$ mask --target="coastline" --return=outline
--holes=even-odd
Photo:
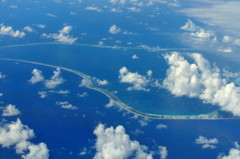
[[[32,61],[15,59],[7,58],[0,58],[0,61],[9,61],[26,63],[44,66],[54,68],[59,68],[65,71],[73,73],[79,76],[88,81],[86,87],[90,89],[94,90],[103,94],[109,98],[109,99],[114,101],[115,105],[116,105],[120,108],[125,110],[136,115],[153,119],[169,119],[174,120],[179,119],[186,120],[190,119],[191,120],[196,119],[207,120],[226,119],[239,119],[237,118],[228,118],[220,117],[217,112],[212,112],[207,114],[191,115],[172,115],[156,114],[152,114],[141,112],[137,110],[132,108],[132,107],[127,105],[121,101],[118,97],[104,89],[94,86],[90,76],[76,70],[70,69],[65,67],[57,66],[49,64],[41,63]]]
[[[20,44],[10,45],[0,46],[0,48],[17,47],[31,46],[38,45],[61,45],[74,46],[78,46],[95,47],[99,48],[116,49],[123,49],[140,50],[147,50],[154,49],[154,51],[174,51],[179,50],[183,51],[192,50],[194,49],[186,48],[159,48],[161,47],[157,48],[156,47],[150,48],[152,47],[146,48],[140,46],[132,47],[117,46],[101,45],[92,44],[82,43],[67,44],[54,42],[44,42],[42,43],[34,43]]]

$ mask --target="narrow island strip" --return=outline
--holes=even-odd
[[[16,59],[6,58],[0,58],[1,61],[9,61],[26,63],[44,66],[54,68],[59,68],[65,71],[70,72],[77,75],[81,77],[85,80],[87,81],[86,87],[90,89],[94,90],[103,94],[109,98],[109,99],[114,101],[115,105],[119,107],[121,109],[123,109],[127,111],[136,115],[153,119],[169,119],[173,120],[182,119],[188,120],[187,119],[191,120],[196,119],[210,120],[221,119],[240,119],[235,117],[230,118],[226,118],[219,116],[218,110],[210,113],[205,114],[189,115],[171,115],[155,114],[151,114],[139,111],[135,109],[134,109],[123,102],[116,96],[110,92],[104,89],[94,86],[91,76],[85,74],[79,71],[71,69],[64,67],[48,64],[37,62],[25,60]]]

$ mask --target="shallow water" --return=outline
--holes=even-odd
[[[127,88],[132,85],[120,83],[118,78],[120,69],[125,66],[131,72],[137,72],[142,75],[146,75],[147,70],[153,70],[153,78],[162,81],[165,76],[168,67],[162,56],[164,52],[152,53],[144,50],[103,48],[87,46],[65,45],[53,44],[36,45],[0,48],[0,58],[11,58],[23,60],[27,60],[65,67],[82,72],[92,77],[96,77],[100,79],[106,79],[110,84],[106,86],[102,86],[102,88],[108,90],[109,92],[118,91],[116,95],[120,100],[134,109],[145,113],[167,115],[196,115],[209,113],[218,110],[218,106],[213,106],[209,104],[203,104],[201,100],[192,98],[192,99],[184,97],[175,97],[164,89],[154,88],[150,88],[151,90],[146,92],[144,91],[127,91]],[[140,58],[136,60],[134,60],[130,57],[136,53]]]

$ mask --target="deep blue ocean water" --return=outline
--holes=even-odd
[[[56,90],[69,90],[71,93],[65,96],[54,93],[49,93],[48,97],[44,99],[39,98],[37,91],[47,91],[42,83],[32,85],[27,82],[31,76],[31,71],[35,68],[42,70],[43,74],[46,78],[50,78],[54,69],[48,67],[18,62],[2,61],[0,63],[1,72],[8,76],[0,82],[1,86],[0,91],[4,93],[4,97],[0,97],[4,104],[15,104],[22,112],[21,118],[22,122],[34,130],[36,137],[32,140],[34,143],[45,142],[50,150],[50,157],[54,159],[77,158],[92,158],[96,152],[94,146],[96,138],[92,132],[99,123],[103,123],[107,126],[112,126],[123,125],[130,136],[132,140],[137,140],[142,144],[148,146],[150,151],[157,151],[160,145],[167,146],[169,154],[168,159],[185,158],[183,159],[200,158],[205,158],[207,152],[208,158],[215,158],[221,152],[227,153],[229,148],[233,147],[233,141],[239,141],[238,132],[240,131],[239,124],[240,120],[150,120],[147,126],[141,126],[139,121],[144,119],[141,117],[135,119],[132,114],[122,110],[121,112],[117,107],[109,108],[105,108],[105,104],[109,103],[109,99],[100,93],[83,87],[78,86],[82,78],[74,74],[62,70],[62,76],[66,81],[65,83],[56,88]],[[80,49],[78,59],[74,58],[72,51],[68,48],[68,56],[64,56],[64,48],[67,46],[42,46],[26,47],[21,51],[22,47],[16,48],[1,49],[1,57],[9,57],[30,60],[47,63],[63,66],[78,70],[101,79],[107,79],[112,84],[105,89],[119,90],[126,93],[129,92],[122,89],[117,84],[118,69],[123,66],[129,63],[122,61],[123,65],[119,63],[115,64],[114,57],[120,61],[119,57],[131,58],[131,54],[125,51],[121,54],[118,50],[113,50],[113,60],[109,61],[112,67],[107,67],[108,63],[101,63],[99,52],[95,52],[94,60],[88,64],[88,59],[82,55]],[[200,145],[196,145],[194,141],[199,135],[206,136],[210,138],[218,137],[219,141],[218,148],[213,150],[205,149],[201,149]],[[153,111],[157,112],[158,110],[149,107],[149,105],[143,105],[149,101],[139,100],[135,106],[134,101],[143,94],[132,92],[132,98],[124,97],[123,93],[118,93],[119,98],[126,102],[133,103],[133,107],[139,108],[138,104],[142,103],[140,110]],[[68,101],[79,108],[76,110],[69,110],[63,109],[56,105],[56,101]],[[0,149],[1,158],[21,158],[13,153],[14,149]],[[160,130],[156,129],[157,124],[166,124],[169,128]],[[87,155],[79,157],[79,153],[86,147],[88,151]],[[82,98],[77,97],[77,93],[82,93],[87,92],[89,96]],[[140,64],[138,68],[139,73],[145,73],[147,68],[143,67],[139,70]],[[59,54],[58,58],[54,58],[54,49],[58,50]],[[182,112],[192,112],[183,107],[179,110]],[[134,131],[138,129],[145,133],[135,134]],[[129,65],[129,69],[134,71],[135,65]],[[102,66],[103,68],[94,69],[95,65]],[[105,69],[111,73],[99,73]],[[200,103],[200,101],[190,100],[189,104],[196,102]],[[150,58],[157,55],[148,53]],[[178,101],[175,97],[171,96],[171,100]],[[169,106],[158,109],[168,110]],[[155,70],[153,70],[154,76],[161,77],[161,75],[155,75]],[[48,53],[42,51],[45,49],[49,50]],[[41,51],[41,57],[38,56],[39,50]],[[48,55],[49,59],[45,57],[44,52]],[[73,63],[68,63],[70,57]],[[7,119],[13,121],[16,117]],[[106,50],[104,49],[93,48],[96,50]],[[109,52],[105,58],[111,56]],[[139,58],[145,55],[140,53]],[[153,64],[149,68],[153,69],[154,63]],[[169,95],[165,92],[165,98]],[[111,72],[114,67],[116,71]],[[153,91],[147,93],[157,93]],[[172,108],[172,113],[176,109]],[[89,51],[87,55],[91,56]],[[157,158],[159,156],[153,155]],[[184,101],[184,98],[180,100]]]
[[[61,76],[67,81],[54,90],[68,90],[72,92],[66,96],[49,92],[47,98],[43,99],[39,98],[38,91],[48,91],[42,83],[32,85],[27,82],[31,77],[31,71],[36,68],[41,70],[45,78],[50,78],[54,69],[48,67],[18,62],[0,61],[0,71],[8,76],[4,79],[0,79],[0,93],[5,93],[0,99],[1,105],[14,104],[23,113],[19,117],[22,122],[34,130],[36,137],[30,141],[37,144],[41,142],[46,143],[50,151],[50,159],[62,159],[93,158],[96,152],[94,146],[96,138],[93,134],[95,127],[100,123],[106,124],[106,127],[123,125],[132,140],[137,140],[140,144],[148,146],[150,151],[158,151],[158,146],[166,146],[168,151],[168,159],[209,159],[216,158],[219,153],[228,153],[229,149],[233,147],[235,141],[240,142],[239,134],[240,130],[240,120],[149,120],[147,126],[141,126],[140,121],[144,120],[141,116],[136,119],[132,113],[121,110],[117,107],[104,108],[109,101],[107,97],[100,93],[83,87],[77,87],[83,78],[63,70]],[[143,6],[141,13],[130,12],[125,8],[133,6],[127,4],[121,13],[110,12],[110,8],[103,7],[110,4],[106,1],[86,0],[82,3],[69,4],[70,0],[57,3],[53,1],[19,1],[12,1],[0,2],[0,23],[21,30],[29,24],[36,32],[28,33],[23,39],[6,36],[0,36],[0,46],[15,44],[23,44],[34,43],[51,42],[55,40],[43,38],[41,33],[56,33],[66,25],[74,26],[69,35],[78,38],[77,43],[97,44],[105,37],[104,44],[111,46],[115,45],[136,47],[140,45],[159,46],[163,48],[189,48],[179,37],[184,31],[179,29],[189,17],[179,13],[177,9],[162,3],[151,7]],[[209,104],[204,104],[198,99],[182,97],[175,97],[164,89],[152,88],[150,92],[125,90],[131,85],[119,83],[119,69],[126,66],[130,72],[137,72],[144,76],[150,68],[153,72],[153,77],[161,81],[165,78],[168,67],[162,56],[166,51],[150,52],[146,50],[114,49],[69,45],[42,44],[42,45],[11,47],[0,47],[0,58],[13,58],[21,60],[27,60],[65,67],[80,71],[90,76],[108,80],[111,84],[100,87],[111,91],[118,91],[116,96],[125,103],[137,110],[148,113],[178,115],[191,115],[211,112],[220,108]],[[212,50],[206,51],[201,50],[200,53],[211,62],[215,63],[221,69],[226,68],[233,72],[239,72],[239,62],[232,60],[226,55],[220,55]],[[219,143],[216,149],[201,149],[200,145],[195,144],[195,139],[200,135],[210,138],[219,138]],[[14,148],[0,148],[0,159],[20,159],[21,157],[14,152]],[[109,29],[114,23],[124,31],[137,33],[137,35],[109,34]],[[76,110],[68,110],[56,105],[56,101],[68,101],[79,109]],[[201,2],[183,0],[180,4],[186,8],[198,6]],[[105,12],[86,11],[85,7],[97,5]],[[155,128],[159,124],[166,124],[168,128],[159,130]],[[90,95],[81,99],[76,95],[86,92]],[[84,148],[88,149],[86,156],[78,156]],[[194,23],[202,27],[207,25],[192,19]],[[46,29],[37,28],[37,24],[46,24]],[[15,121],[17,117],[7,117],[8,122]],[[135,61],[130,57],[135,54],[140,58]],[[53,14],[58,17],[46,16],[47,12]],[[17,9],[10,8],[9,5],[18,5]],[[190,50],[185,53],[200,52],[197,50]],[[135,134],[135,130],[139,130],[144,133]],[[77,15],[69,15],[72,10]],[[160,158],[156,153],[153,158]],[[116,40],[122,41],[117,45]],[[126,44],[132,41],[131,45]]]
[[[174,98],[167,90],[156,88],[149,88],[152,90],[148,92],[140,91],[127,91],[127,88],[131,86],[130,84],[120,83],[118,78],[120,69],[124,66],[128,68],[129,72],[137,72],[142,75],[146,75],[147,70],[153,70],[153,78],[163,80],[166,74],[166,71],[168,67],[162,55],[166,52],[153,53],[142,50],[134,50],[114,49],[80,46],[57,45],[53,44],[54,45],[44,45],[26,46],[7,48],[0,48],[0,57],[7,58],[9,57],[18,59],[27,60],[60,66],[61,66],[80,71],[90,76],[108,80],[110,84],[102,87],[111,91],[118,91],[117,95],[123,102],[137,110],[148,113],[155,114],[178,115],[190,115],[210,113],[211,112],[218,109],[218,107],[207,104],[203,104],[201,100],[193,98],[191,99],[184,97],[180,97]],[[134,60],[130,57],[136,53],[140,59]]]

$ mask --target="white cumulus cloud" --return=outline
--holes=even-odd
[[[14,30],[11,26],[4,26],[2,23],[0,26],[0,35],[5,35],[10,36],[16,38],[23,38],[26,34],[25,33],[18,30]]]
[[[163,82],[163,87],[169,90],[173,94],[177,96],[185,96],[199,98],[205,102],[215,105],[220,105],[221,109],[226,111],[231,112],[236,116],[240,116],[240,87],[238,87],[232,82],[228,82],[227,77],[224,77],[224,73],[220,69],[215,66],[211,66],[211,65],[207,60],[203,58],[201,54],[195,53],[188,55],[193,59],[193,63],[189,63],[186,59],[177,52],[173,52],[172,54],[168,54],[164,56],[168,63],[170,67],[167,71],[167,75]]]
[[[25,155],[22,155],[22,158],[25,159],[48,159],[49,157],[49,151],[46,144],[41,142],[41,143],[37,145],[33,144],[29,145],[28,150],[29,148],[29,153]]]
[[[43,99],[47,97],[47,92],[45,91],[38,91],[38,93],[39,97]]]
[[[95,145],[97,153],[95,154],[94,159],[125,159],[131,157],[129,156],[133,156],[138,159],[151,159],[153,158],[151,153],[147,153],[147,147],[142,145],[140,145],[138,141],[132,141],[129,136],[128,133],[127,135],[123,126],[118,126],[114,129],[113,127],[107,128],[102,124],[99,124],[94,131],[94,133],[97,137],[96,145]]]
[[[0,127],[0,145],[4,148],[15,147],[16,152],[17,154],[21,154],[23,159],[48,159],[49,155],[49,151],[45,143],[41,143],[38,145],[36,145],[30,142],[29,140],[35,136],[33,130],[28,127],[27,125],[23,125],[20,119],[18,119],[16,120],[18,121],[5,124]]]
[[[44,78],[41,71],[37,69],[34,69],[32,72],[33,76],[31,78],[28,82],[31,82],[29,83],[33,84],[44,81]]]
[[[64,102],[59,101],[61,102],[56,102],[56,105],[62,106],[60,107],[64,109],[69,109],[74,110],[79,109],[75,106],[74,106],[67,101],[62,101]]]
[[[0,143],[2,146],[3,147],[9,148],[11,146],[15,146],[16,150],[16,152],[20,154],[28,147],[25,147],[29,144],[27,140],[28,140],[34,137],[34,133],[32,129],[29,128],[25,125],[23,125],[20,119],[18,119],[16,120],[18,121],[7,124],[6,124],[0,127]]]
[[[69,34],[69,33],[72,29],[72,26],[64,26],[60,31],[59,29],[59,33],[49,34],[45,34],[47,33],[42,34],[42,36],[47,38],[51,38],[57,41],[58,42],[68,44],[73,44],[78,38],[71,37]]]
[[[59,32],[63,34],[70,34],[68,33],[72,30],[72,26],[64,26],[66,27],[62,27],[64,28],[59,31]]]
[[[198,29],[200,28],[194,24],[190,19],[188,19],[185,25],[180,28],[183,30],[189,31],[193,32],[197,30]]]
[[[159,146],[159,149],[160,159],[166,159],[168,154],[167,148],[164,146]]]
[[[80,82],[79,87],[86,87],[92,84],[91,83],[90,81],[86,79],[82,79],[81,84]]]
[[[57,68],[56,69],[53,73],[53,75],[49,80],[45,80],[45,81],[44,83],[46,88],[53,89],[57,87],[58,85],[62,84],[65,80],[60,76],[61,72],[59,67]]]
[[[210,30],[206,30],[196,25],[189,19],[188,19],[185,25],[180,28],[181,29],[189,32],[191,32],[187,34],[192,37],[197,42],[217,42],[217,38],[214,32]]]
[[[235,142],[235,147],[230,149],[229,152],[229,154],[227,155],[220,154],[217,158],[218,159],[239,159],[240,157],[240,147],[237,142],[236,144]]]
[[[24,29],[25,31],[32,32],[34,31],[32,27],[28,26],[25,26]]]
[[[109,83],[108,81],[104,79],[102,80],[99,79],[95,77],[91,78],[99,85],[101,86],[106,85],[110,84]]]
[[[106,104],[105,107],[107,108],[112,107],[116,105],[114,101],[115,100],[110,99],[109,101],[110,102]]]
[[[131,91],[132,90],[138,90],[149,91],[149,88],[145,88],[150,84],[151,80],[152,72],[150,69],[147,73],[147,76],[145,76],[138,74],[138,72],[133,73],[128,71],[129,70],[125,67],[122,67],[119,71],[120,74],[119,77],[121,83],[128,83],[134,85],[132,86],[127,88],[127,90]]]
[[[21,113],[18,108],[15,107],[17,106],[10,104],[6,106],[3,110],[2,116],[16,116],[21,114]]]
[[[210,148],[211,149],[215,149],[216,148],[216,144],[218,144],[218,139],[216,138],[209,139],[203,136],[199,136],[196,140],[195,138],[195,143],[198,144],[202,145],[202,148],[205,149]]]
[[[121,31],[120,27],[115,26],[117,25],[112,25],[109,29],[109,33],[113,34],[117,34],[121,32]]]

